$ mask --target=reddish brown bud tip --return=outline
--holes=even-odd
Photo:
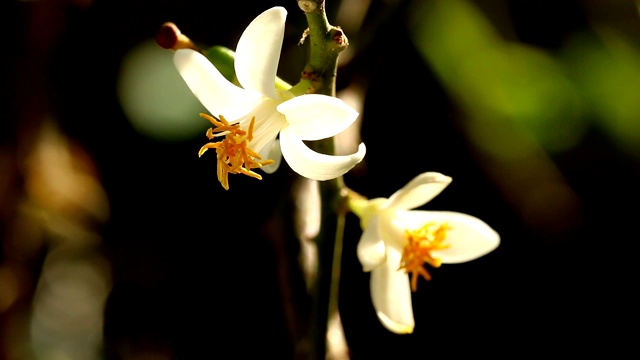
[[[155,39],[157,44],[161,47],[167,49],[174,49],[178,41],[178,39],[181,34],[180,30],[178,28],[175,24],[170,22],[165,22],[161,27],[156,35]]]
[[[158,32],[156,36],[156,43],[160,46],[166,49],[174,50],[183,49],[191,49],[199,51],[199,50],[188,37],[181,33],[181,32],[175,24],[170,22],[165,22],[161,27]]]

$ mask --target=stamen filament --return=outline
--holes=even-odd
[[[230,124],[222,115],[218,118],[201,112],[200,116],[208,120],[214,127],[207,130],[206,135],[209,140],[219,136],[224,136],[224,139],[217,142],[210,142],[201,147],[198,153],[200,157],[209,149],[216,149],[218,166],[217,171],[217,175],[219,182],[227,191],[229,187],[228,178],[228,174],[243,174],[261,180],[261,175],[250,170],[274,163],[274,160],[262,160],[262,157],[255,151],[248,147],[253,138],[253,132],[255,124],[255,116],[251,120],[247,130],[242,129],[239,123]]]
[[[411,285],[412,291],[417,291],[418,274],[427,280],[431,280],[431,276],[424,266],[425,262],[435,268],[441,267],[441,259],[434,257],[431,253],[432,251],[445,249],[450,247],[450,244],[443,243],[451,227],[447,223],[439,224],[430,222],[415,230],[406,229],[405,231],[408,241],[404,248],[402,257],[399,269],[405,269],[406,273],[411,274]]]

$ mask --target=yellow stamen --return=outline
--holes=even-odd
[[[217,177],[223,187],[227,190],[229,189],[228,174],[243,174],[260,180],[262,177],[250,169],[257,168],[274,163],[274,160],[262,160],[261,156],[255,151],[248,147],[253,138],[253,131],[255,123],[255,117],[252,118],[247,130],[241,129],[240,124],[229,124],[227,120],[221,115],[219,119],[210,115],[201,113],[200,116],[208,120],[213,124],[215,128],[209,128],[206,133],[207,138],[211,140],[218,136],[224,136],[223,140],[216,142],[210,142],[201,147],[198,154],[200,157],[209,149],[216,149],[218,166],[217,171]]]
[[[441,259],[434,257],[431,253],[432,251],[445,249],[450,247],[450,244],[443,244],[448,232],[451,228],[447,223],[439,224],[430,222],[416,230],[405,229],[408,241],[405,246],[399,269],[405,269],[405,272],[411,274],[411,287],[414,293],[417,289],[418,274],[427,280],[431,280],[431,276],[424,266],[426,262],[434,268],[440,267],[441,263]]]

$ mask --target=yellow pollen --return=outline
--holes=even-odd
[[[439,224],[430,221],[417,230],[412,230],[406,229],[405,231],[408,241],[404,248],[402,257],[399,269],[405,269],[406,273],[411,274],[411,287],[414,293],[417,289],[418,274],[427,280],[431,280],[431,276],[424,266],[426,262],[434,268],[440,267],[441,263],[441,259],[434,257],[431,253],[432,251],[445,249],[450,247],[450,244],[444,244],[447,234],[451,228],[447,223]]]
[[[240,124],[230,124],[221,114],[219,119],[204,113],[200,113],[200,116],[211,122],[215,128],[209,128],[206,133],[207,138],[210,140],[220,136],[225,136],[221,141],[207,143],[200,149],[198,155],[201,156],[209,149],[216,148],[218,166],[217,169],[217,177],[223,187],[227,190],[229,189],[228,174],[243,174],[260,180],[262,177],[250,169],[257,168],[274,163],[274,160],[262,160],[261,156],[255,151],[248,147],[253,138],[253,131],[255,123],[255,117],[253,117],[247,130],[241,129]]]

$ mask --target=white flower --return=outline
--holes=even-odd
[[[418,275],[423,275],[428,281],[431,277],[424,266],[425,262],[434,267],[439,267],[441,263],[462,263],[478,258],[492,251],[499,245],[500,237],[494,230],[481,220],[472,216],[455,212],[410,210],[424,205],[440,193],[452,181],[450,177],[437,173],[430,172],[419,175],[389,198],[380,198],[368,200],[356,195],[350,197],[350,207],[360,218],[364,230],[357,247],[357,254],[364,271],[371,272],[370,288],[373,305],[381,322],[386,328],[395,333],[412,333],[414,328],[414,321],[411,300],[411,290],[416,291]],[[411,273],[411,281],[407,275]]]
[[[362,160],[365,154],[365,146],[361,143],[356,154],[341,156],[336,156],[317,153],[304,144],[302,140],[320,140],[336,135],[351,125],[359,114],[339,99],[327,95],[305,94],[296,97],[292,92],[275,89],[275,82],[284,33],[286,10],[281,7],[274,7],[260,14],[246,29],[239,40],[235,55],[235,73],[241,88],[230,82],[199,52],[188,49],[176,50],[173,60],[179,72],[194,94],[214,117],[216,129],[208,132],[208,137],[227,136],[228,144],[209,143],[201,150],[200,155],[209,148],[215,148],[218,153],[218,175],[226,178],[226,173],[242,173],[258,178],[262,178],[250,168],[260,168],[268,174],[276,170],[282,155],[293,170],[305,177],[317,180],[327,180],[341,176]],[[227,126],[220,125],[222,117],[228,122]]]

